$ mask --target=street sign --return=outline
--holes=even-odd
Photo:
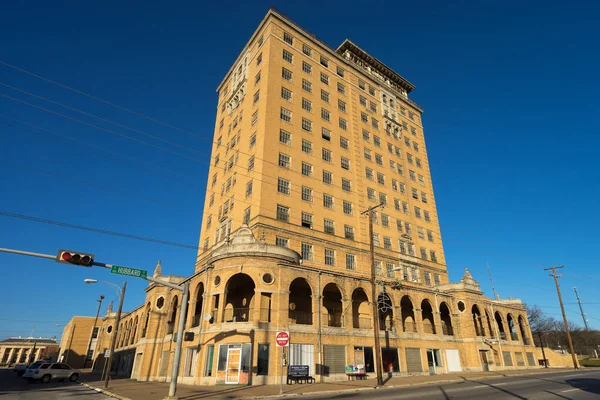
[[[106,351],[105,349],[104,357],[106,358],[110,357],[110,352],[111,352],[108,348]]]
[[[290,338],[289,336],[289,332],[285,331],[280,331],[276,333],[276,343],[277,347],[288,347]]]
[[[147,271],[145,270],[136,269],[122,266],[114,265],[112,265],[111,269],[111,273],[116,274],[135,277],[146,279],[147,277]]]

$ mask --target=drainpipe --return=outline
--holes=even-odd
[[[318,324],[318,352],[319,374],[319,379],[320,383],[323,383],[323,376],[322,353],[322,336],[321,313],[322,308],[321,301],[321,270],[318,273],[318,308],[317,312]]]

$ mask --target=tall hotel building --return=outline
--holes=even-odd
[[[193,384],[278,383],[280,374],[286,374],[275,339],[277,331],[289,331],[291,344],[286,350],[287,365],[307,365],[312,376],[320,380],[346,379],[346,372],[358,368],[373,378],[379,364],[386,375],[422,374],[535,367],[540,356],[533,345],[524,305],[518,299],[501,300],[484,297],[479,285],[467,270],[460,282],[450,282],[448,278],[422,122],[422,108],[408,97],[416,86],[347,39],[335,50],[278,12],[270,9],[219,85],[214,136],[198,255],[194,273],[188,277],[164,276],[159,264],[154,274],[175,283],[190,282],[191,295],[185,320],[186,332],[194,332],[194,341],[184,343],[181,382]],[[117,370],[138,380],[166,380],[170,374],[181,304],[180,293],[151,284],[146,291],[146,302],[124,316],[117,339]],[[105,315],[96,353],[101,355],[113,333],[114,312]],[[376,300],[372,295],[370,240],[374,245]],[[382,203],[373,214],[373,236],[369,237],[369,216],[361,212]],[[378,320],[381,351],[376,350],[373,327]],[[96,360],[95,368],[102,368],[102,360]],[[373,318],[373,301],[378,314]]]

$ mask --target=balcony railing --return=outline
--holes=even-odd
[[[363,317],[353,318],[353,327],[357,329],[371,329],[371,324],[372,320],[371,318]]]
[[[506,340],[507,338],[507,336],[505,332],[500,332],[500,339],[502,340]]]
[[[417,327],[416,323],[412,322],[404,322],[403,325],[403,331],[407,333],[417,333]]]
[[[307,325],[312,325],[312,313],[310,312],[293,310],[289,310],[289,312],[288,316],[290,320],[290,323],[300,324]]]
[[[334,327],[342,327],[342,314],[340,313],[335,313],[333,314],[325,314],[324,317],[327,322],[327,326]]]
[[[201,317],[201,316],[199,313],[198,315],[194,315],[192,318],[192,327],[196,327],[200,325]]]
[[[170,321],[168,321],[167,324],[167,329],[166,334],[172,334],[174,331],[174,322]]]
[[[425,323],[423,325],[423,332],[426,333],[431,334],[435,334],[435,326],[431,324]]]
[[[250,315],[250,308],[245,307],[243,308],[236,308],[226,309],[224,315],[224,322],[248,322]]]
[[[525,337],[524,336],[523,341],[525,345],[530,345],[531,343],[530,339]]]
[[[442,328],[443,335],[452,336],[454,335],[453,327],[451,326],[443,325]]]
[[[518,336],[516,332],[511,332],[511,340],[516,341],[518,341]]]

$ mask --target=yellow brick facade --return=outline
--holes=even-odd
[[[467,270],[459,283],[448,279],[419,106],[407,97],[415,86],[348,40],[337,49],[332,49],[277,12],[269,11],[219,86],[214,141],[195,273],[188,277],[164,276],[159,264],[153,276],[191,287],[184,331],[195,335],[184,343],[179,379],[186,384],[277,383],[285,369],[281,365],[281,349],[274,344],[277,330],[289,331],[291,346],[286,349],[286,364],[308,365],[312,376],[325,380],[345,379],[346,366],[362,367],[374,378],[374,366],[380,362],[385,373],[403,375],[535,367],[539,358],[532,343],[525,307],[519,300],[490,300]],[[172,367],[178,323],[181,313],[181,293],[150,283],[144,304],[123,316],[117,335],[115,371],[135,379],[167,381]],[[374,225],[377,300],[371,294],[368,218],[360,212],[379,203]],[[103,319],[97,354],[110,347],[116,313],[110,311]],[[382,354],[375,353],[372,303],[377,303]],[[96,358],[95,368],[102,369],[104,361]]]

